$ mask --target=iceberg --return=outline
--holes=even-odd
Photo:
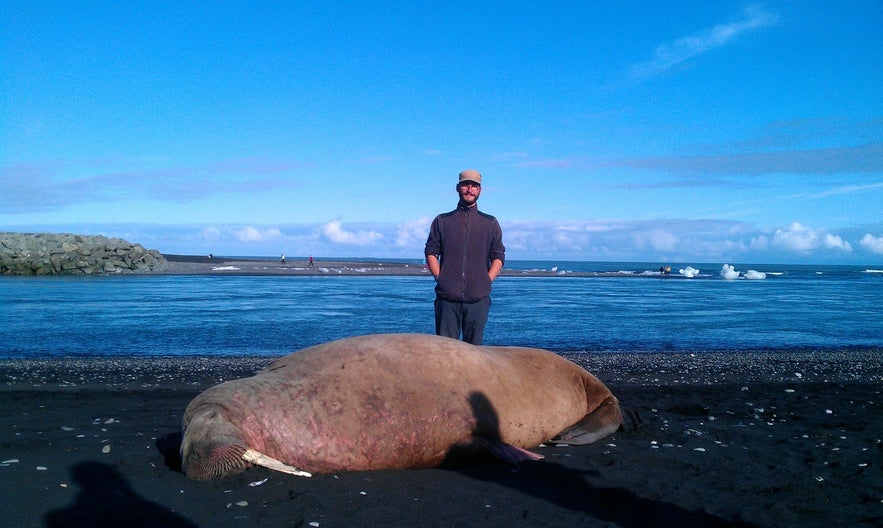
[[[766,273],[753,270],[748,270],[743,274],[745,278],[753,280],[762,280],[766,278]]]
[[[699,275],[699,270],[694,268],[690,266],[685,267],[687,268],[679,269],[679,273],[687,278],[692,278]]]
[[[725,263],[722,267],[720,274],[721,277],[726,280],[733,280],[738,278],[741,273],[735,270],[734,266]]]

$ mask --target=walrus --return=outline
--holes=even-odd
[[[618,430],[624,418],[618,400],[597,377],[555,353],[535,348],[480,346],[430,334],[386,334],[352,337],[314,346],[275,360],[253,377],[230,381],[211,387],[191,401],[182,418],[181,468],[188,477],[206,480],[239,473],[254,464],[297,475],[346,471],[437,467],[453,455],[486,451],[512,463],[543,458],[527,450],[543,443],[590,444]]]

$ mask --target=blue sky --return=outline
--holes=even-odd
[[[432,216],[454,208],[456,174],[466,167],[480,170],[485,180],[479,207],[500,219],[510,259],[765,263],[883,263],[883,4],[879,2],[441,2],[6,2],[0,3],[0,230],[69,232],[122,237],[166,253],[235,255],[420,258]]]

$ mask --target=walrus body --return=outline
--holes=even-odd
[[[623,421],[618,401],[598,379],[575,364],[549,351],[511,347],[478,347],[457,340],[425,334],[394,334],[354,337],[311,347],[278,359],[253,377],[223,383],[201,393],[188,406],[183,417],[182,468],[188,476],[204,480],[236,473],[251,465],[245,452],[263,454],[282,463],[308,471],[324,473],[340,471],[436,467],[455,451],[487,448],[504,459],[542,458],[524,450],[551,440],[571,444],[591,443],[615,431]]]

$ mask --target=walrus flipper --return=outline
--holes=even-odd
[[[543,456],[504,442],[485,437],[480,438],[485,442],[488,449],[494,456],[510,464],[517,464],[523,461],[535,461],[543,459]]]
[[[623,431],[634,431],[640,428],[644,424],[644,420],[637,411],[631,408],[620,406],[622,417],[622,424],[620,429]]]
[[[581,420],[567,428],[553,438],[549,442],[555,444],[586,445],[593,443],[611,434],[619,429],[623,421],[621,409],[619,403],[614,397],[610,396],[606,399],[593,411],[588,414]]]

